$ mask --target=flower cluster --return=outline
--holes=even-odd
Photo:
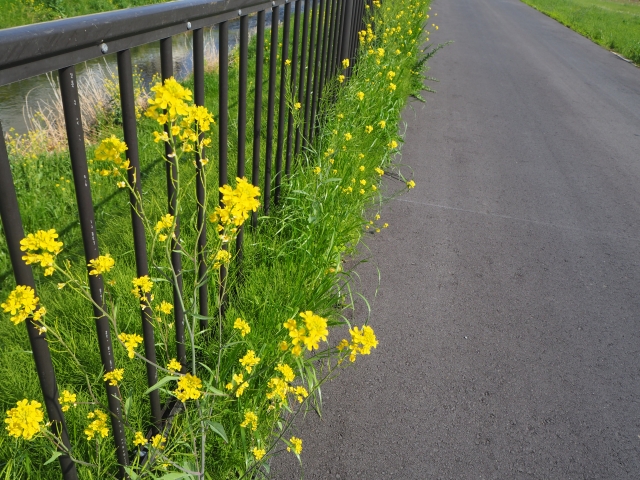
[[[77,406],[77,395],[72,393],[67,390],[64,390],[58,400],[62,407],[61,408],[64,413],[69,410],[71,406]]]
[[[295,374],[292,368],[288,365],[280,362],[274,369],[283,376],[275,376],[270,379],[267,386],[270,390],[266,394],[267,399],[274,400],[287,405],[287,395],[292,392],[300,404],[309,396],[307,390],[302,386],[294,386],[290,385],[295,379]]]
[[[175,217],[170,214],[166,214],[158,221],[155,227],[155,231],[158,236],[159,241],[165,241],[169,236],[163,232],[167,231],[172,233]]]
[[[222,195],[221,206],[216,207],[215,212],[209,217],[212,223],[218,223],[218,231],[221,232],[228,226],[239,227],[249,218],[249,212],[256,212],[260,204],[259,200],[255,197],[260,197],[260,188],[251,184],[246,178],[236,178],[236,187],[233,188],[229,185],[225,185],[219,189]]]
[[[182,367],[182,365],[174,358],[175,359],[171,359],[167,365],[167,370],[171,373],[173,373],[181,371]]]
[[[41,429],[44,416],[40,403],[34,400],[23,399],[17,402],[17,406],[7,411],[7,418],[5,419],[6,429],[11,436],[18,438],[23,438],[30,441]]]
[[[189,400],[198,400],[202,395],[202,383],[201,379],[194,375],[188,373],[178,379],[178,384],[176,390],[172,393],[183,403]]]
[[[236,388],[235,395],[237,398],[241,396],[249,385],[248,381],[245,381],[244,379],[243,373],[237,374],[232,374],[232,382],[227,383],[225,388],[228,390],[233,391],[234,388]]]
[[[20,241],[22,251],[27,252],[22,258],[26,264],[35,264],[39,263],[41,267],[45,267],[44,275],[49,276],[53,274],[54,268],[55,257],[62,251],[63,243],[56,241],[58,235],[55,229],[51,229],[47,231],[40,230],[33,234],[28,234],[25,238]]]
[[[45,308],[41,307],[36,311],[39,300],[35,295],[34,289],[29,286],[18,285],[9,295],[5,303],[0,304],[4,312],[11,314],[10,320],[16,325],[26,320],[29,316],[33,314],[33,321],[39,321],[46,312]]]
[[[134,352],[140,343],[142,343],[143,339],[140,335],[136,334],[128,334],[123,332],[118,335],[118,339],[123,343],[128,352],[128,357],[133,359],[135,355]]]
[[[145,296],[146,293],[150,293],[153,286],[153,282],[148,275],[132,279],[133,288],[131,292],[136,298],[141,299]]]
[[[239,361],[242,366],[246,369],[247,373],[252,373],[253,367],[259,363],[261,359],[254,354],[256,353],[252,350],[248,350],[246,354]]]
[[[250,427],[252,431],[256,431],[258,424],[258,417],[255,413],[251,411],[247,411],[246,413],[245,411],[244,421],[239,425],[243,428],[245,428]]]
[[[357,327],[350,329],[351,343],[344,338],[337,347],[339,351],[349,348],[350,352],[350,361],[354,362],[358,354],[367,355],[371,354],[371,348],[377,348],[378,342],[373,329],[369,325],[364,325],[361,330]]]
[[[251,332],[251,329],[248,323],[242,319],[241,318],[237,318],[234,323],[233,328],[239,330],[242,337],[244,337]]]
[[[295,454],[299,455],[302,451],[302,441],[301,439],[294,436],[292,436],[289,441],[291,446],[287,447],[287,451],[290,452],[293,450]]]
[[[109,381],[109,385],[113,386],[117,386],[119,382],[121,382],[123,378],[124,373],[124,369],[115,369],[111,371],[104,374],[103,378],[105,382]]]
[[[106,438],[108,436],[109,430],[107,426],[108,415],[99,409],[91,412],[87,415],[87,419],[93,420],[84,431],[84,433],[87,437],[87,440],[92,440],[94,436],[99,435],[103,438]]]
[[[304,321],[304,326],[298,326],[296,319],[290,319],[284,323],[284,327],[289,331],[289,335],[293,346],[291,351],[295,355],[300,355],[304,345],[309,351],[319,348],[319,342],[327,340],[328,331],[326,319],[315,314],[312,311],[300,312],[300,316]]]
[[[108,272],[112,269],[115,264],[115,260],[108,254],[102,255],[95,259],[91,259],[88,265],[91,269],[89,273],[91,275],[100,275],[104,273]]]
[[[121,155],[128,150],[126,143],[117,138],[114,134],[111,137],[103,139],[96,149],[94,154],[96,161],[109,163],[96,171],[103,177],[112,176],[119,177],[125,171],[131,168],[129,160],[123,160]],[[121,180],[118,184],[119,188],[124,188],[127,184]]]

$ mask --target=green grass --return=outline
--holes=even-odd
[[[120,9],[165,2],[169,0],[0,0],[0,10],[2,14],[0,18],[0,29],[24,25],[46,21]]]
[[[417,46],[421,44],[421,17],[396,18],[402,8],[405,14],[425,12],[425,5],[408,7],[409,2],[398,2],[385,9],[376,23],[380,29],[402,24],[403,34],[380,35],[370,47],[385,47],[384,57],[362,51],[351,81],[341,84],[332,79],[325,92],[325,102],[321,110],[321,127],[312,147],[295,160],[295,172],[283,182],[282,202],[259,220],[259,229],[246,228],[245,255],[241,273],[233,266],[230,272],[229,308],[220,324],[214,315],[210,321],[214,329],[220,327],[221,341],[197,340],[201,362],[214,367],[220,357],[220,376],[213,385],[221,389],[237,370],[238,360],[247,349],[254,349],[262,359],[251,378],[251,388],[241,397],[216,397],[211,417],[224,426],[230,443],[210,434],[207,443],[207,473],[213,478],[240,478],[252,465],[249,449],[258,442],[270,448],[269,456],[283,448],[277,437],[284,434],[290,415],[286,409],[269,410],[265,394],[276,363],[287,360],[312,392],[327,372],[320,370],[315,360],[298,360],[279,350],[278,343],[289,338],[282,322],[308,309],[327,317],[331,326],[349,324],[341,311],[353,305],[348,272],[343,272],[343,259],[357,253],[362,233],[380,228],[386,219],[366,218],[376,212],[370,205],[384,200],[377,188],[381,179],[374,169],[382,166],[396,182],[391,190],[404,190],[406,186],[394,163],[396,150],[388,145],[398,138],[399,115],[409,96],[422,90],[424,58]],[[60,153],[30,159],[12,158],[12,168],[26,232],[56,227],[66,246],[59,259],[72,261],[72,269],[81,279],[86,276],[72,182],[68,154]],[[81,403],[90,400],[85,374],[95,394],[105,404],[101,365],[90,305],[68,288],[57,289],[58,276],[43,278],[37,268],[37,293],[48,310],[47,321],[59,331],[79,361],[76,365],[62,346],[49,336],[59,389],[76,392]],[[93,172],[92,181],[100,253],[110,252],[118,266],[105,279],[115,281],[110,294],[118,308],[118,328],[129,333],[141,331],[140,308],[129,292],[135,272],[127,192],[116,188],[114,177],[101,177]],[[0,324],[0,410],[7,410],[22,398],[42,399],[24,327],[15,327],[5,318]],[[0,432],[0,478],[59,478],[58,463],[42,466],[52,452],[43,440],[28,442],[12,439],[3,428]],[[143,116],[138,125],[145,214],[152,224],[166,212],[166,180],[160,146],[152,141],[155,123]],[[100,455],[102,468],[78,467],[81,479],[111,478],[116,464],[110,437],[97,445],[86,441],[83,432],[91,406],[80,405],[66,414],[76,457],[95,463]],[[141,361],[127,359],[126,350],[115,344],[116,364],[127,372],[122,387],[123,397],[132,399],[127,435],[130,446],[134,431],[149,427],[145,369]],[[187,251],[193,247],[196,234],[193,167],[188,159],[182,165],[181,236]],[[237,114],[237,62],[231,61],[230,86],[229,178],[235,177]],[[165,322],[156,326],[158,361],[162,365],[175,354],[173,332]],[[4,299],[14,286],[4,238],[0,235],[0,299]],[[213,148],[207,174],[209,212],[217,203],[217,149]],[[207,107],[217,113],[217,74],[206,74],[205,95]],[[249,436],[239,426],[246,408],[260,413],[259,429]],[[249,322],[253,331],[243,340],[231,327],[238,316]],[[184,261],[185,292],[193,291],[195,284],[194,266]],[[164,283],[155,289],[155,302],[172,300],[169,284]],[[161,251],[149,243],[150,257],[154,264],[166,268],[167,263]],[[213,275],[209,285],[211,313],[218,309],[216,279]],[[263,87],[262,146],[261,159],[265,158],[266,81]],[[122,134],[120,125],[103,123],[101,137]],[[251,171],[252,125],[248,125],[246,172]],[[176,461],[189,461],[188,449],[174,445]],[[217,131],[213,128],[212,145],[217,145]],[[176,428],[186,425],[184,417],[179,417]],[[253,104],[253,87],[250,83],[249,105]],[[254,62],[250,62],[249,79],[253,79]],[[319,395],[309,399],[319,408]],[[213,229],[209,226],[209,241],[214,243]],[[341,340],[332,335],[330,346]],[[392,71],[395,90],[390,89]]]
[[[640,65],[640,3],[636,0],[522,0],[522,1],[604,47],[618,53],[634,62],[636,65]]]

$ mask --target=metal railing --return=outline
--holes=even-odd
[[[267,215],[273,203],[278,203],[283,178],[291,172],[293,159],[313,140],[323,86],[341,69],[341,60],[347,58],[353,63],[357,45],[357,33],[362,24],[367,0],[239,0],[233,1],[185,0],[8,29],[0,30],[0,86],[57,69],[86,263],[98,258],[99,252],[81,116],[76,64],[116,52],[122,113],[122,127],[131,167],[127,178],[138,193],[130,192],[131,216],[137,277],[149,274],[145,232],[140,216],[141,182],[132,66],[130,48],[159,40],[162,80],[173,76],[171,36],[192,30],[194,100],[196,105],[205,105],[203,28],[217,25],[219,29],[219,91],[217,119],[219,131],[219,186],[228,183],[228,62],[228,22],[240,17],[237,176],[244,177],[247,114],[248,16],[257,13],[257,37],[255,85],[260,87],[264,80],[264,44],[266,14],[270,9],[272,17],[269,65],[266,73],[268,84],[265,158],[261,158],[262,88],[254,88],[252,182],[256,186],[262,172],[264,184],[263,212]],[[36,287],[32,270],[23,260],[20,245],[24,232],[2,127],[0,123],[0,212],[16,284]],[[51,428],[69,452],[71,446],[61,405],[52,360],[45,333],[41,333],[32,322],[25,322]],[[102,275],[89,275],[89,282],[102,364],[105,372],[111,372],[115,365],[109,321],[104,313],[104,286]],[[208,296],[204,255],[206,243],[206,224],[204,214],[204,187],[202,166],[196,157],[197,178],[196,182],[198,245],[199,314],[208,317]],[[124,478],[129,459],[117,387],[105,382],[120,475]],[[157,384],[155,340],[149,307],[141,309],[148,386]],[[293,113],[285,105],[286,82],[284,65],[287,59],[291,60],[291,87],[303,109],[303,124],[294,129]],[[173,286],[174,305],[179,306],[182,289],[182,268],[178,242],[180,227],[177,223],[172,247],[171,262],[177,280]],[[177,198],[172,178],[177,176],[169,145],[165,143],[166,153],[168,213],[177,217]],[[158,432],[173,405],[162,405],[157,388],[149,396],[152,423]],[[176,352],[179,363],[186,366],[184,311],[175,307]],[[58,457],[64,480],[78,479],[74,462],[66,453]],[[237,261],[241,261],[243,236],[241,230],[237,240]],[[283,28],[282,46],[278,42],[278,28]],[[278,116],[276,120],[276,88],[279,92]],[[254,213],[250,222],[255,227],[259,217]],[[201,328],[207,328],[207,320],[201,320]],[[284,11],[283,22],[279,21],[281,7]],[[293,42],[289,40],[293,20]],[[278,77],[278,55],[282,61]]]

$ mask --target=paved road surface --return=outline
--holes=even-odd
[[[432,7],[440,26],[435,41],[456,40],[432,61],[430,73],[441,80],[426,104],[404,114],[408,125],[403,161],[414,170],[417,187],[382,212],[391,228],[368,241],[383,278],[371,319],[381,347],[324,389],[325,410],[322,420],[310,414],[295,432],[304,439],[304,479],[640,479],[640,73],[638,69],[516,0],[436,0]],[[273,462],[273,478],[300,478],[300,471],[287,456]],[[373,263],[359,270],[365,280],[361,288],[372,296],[378,276]]]

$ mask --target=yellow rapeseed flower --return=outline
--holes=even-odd
[[[202,395],[202,381],[196,376],[195,376],[188,373],[179,379],[177,389],[173,393],[183,403],[189,400],[198,400]]]
[[[100,435],[102,438],[106,438],[109,433],[109,429],[107,425],[107,414],[100,410],[96,410],[87,414],[87,419],[91,419],[93,420],[89,425],[84,431],[85,435],[87,436],[87,440],[92,440],[96,434]]]
[[[252,372],[253,367],[259,363],[261,359],[255,355],[255,351],[249,349],[243,357],[239,362],[245,368],[248,373]]]
[[[406,184],[408,188],[409,189],[413,189],[415,186],[416,185],[414,181],[412,180],[411,180],[406,183]]]
[[[252,451],[253,454],[256,460],[260,460],[266,455],[266,451],[263,449],[256,447],[254,447]]]
[[[64,390],[58,400],[61,406],[62,411],[65,412],[69,410],[71,406],[77,406],[77,395],[72,393],[67,390]]]
[[[299,438],[292,436],[289,441],[291,445],[287,447],[287,451],[291,452],[293,448],[293,450],[297,455],[301,454],[302,450],[302,440]]]
[[[364,92],[360,91],[356,94],[356,97],[361,101],[363,100],[365,96]]]
[[[7,418],[5,419],[6,429],[10,435],[16,438],[23,438],[30,441],[42,428],[42,423],[44,418],[44,414],[41,408],[41,404],[34,400],[23,399],[17,402],[17,406],[7,411]]]
[[[343,69],[345,69],[349,67],[350,63],[349,59],[347,58],[346,58],[342,60],[342,65]]]
[[[341,74],[342,75],[338,75],[338,79],[339,83],[343,83],[345,79],[345,76]]]
[[[138,446],[144,445],[148,442],[142,432],[138,431],[135,434],[133,442],[134,446]]]
[[[128,358],[134,358],[134,351],[143,340],[141,336],[137,334],[128,334],[123,332],[118,335],[118,339],[123,342],[128,352]]]
[[[104,381],[106,382],[108,381],[110,386],[117,386],[119,382],[121,382],[123,378],[124,370],[125,369],[115,369],[110,372],[105,373],[103,377]]]
[[[88,265],[91,269],[89,274],[97,276],[110,271],[115,264],[115,260],[108,254],[105,255],[100,255],[98,258],[90,260]]]
[[[174,358],[172,359],[171,359],[167,365],[167,371],[168,369],[170,373],[173,373],[181,371],[182,367],[182,365]]]
[[[146,275],[138,278],[135,278],[132,280],[133,288],[131,292],[136,298],[141,299],[146,293],[150,293],[153,286],[153,281]]]
[[[251,332],[251,329],[248,323],[242,319],[241,318],[237,318],[234,323],[233,328],[239,330],[241,334],[242,337],[244,337]]]
[[[245,428],[250,427],[252,431],[256,431],[258,424],[258,417],[255,413],[251,411],[247,411],[246,413],[245,411],[244,421],[239,425],[243,428]]]
[[[17,325],[25,320],[36,310],[39,298],[35,296],[35,291],[29,286],[18,285],[9,295],[5,303],[0,305],[5,313],[10,313],[11,317],[10,320],[16,325]]]

